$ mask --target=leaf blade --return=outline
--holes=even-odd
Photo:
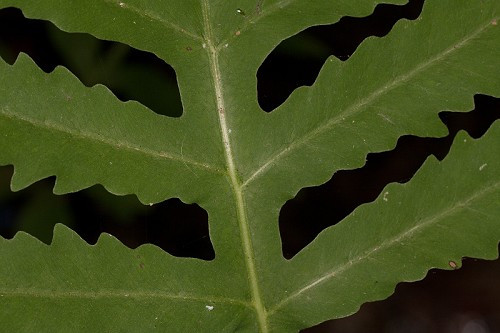
[[[344,316],[353,312],[364,302],[385,298],[392,292],[395,285],[401,281],[414,281],[423,278],[430,268],[451,269],[449,262],[459,263],[464,256],[495,260],[498,256],[497,246],[500,238],[499,218],[500,210],[500,179],[496,171],[500,166],[497,158],[499,151],[500,128],[497,124],[482,138],[475,141],[463,133],[456,138],[450,154],[442,163],[431,158],[408,184],[390,184],[375,202],[360,207],[339,224],[325,231],[307,248],[290,261],[288,269],[296,269],[300,266],[318,276],[297,289],[288,285],[283,288],[288,291],[284,299],[271,307],[270,314],[284,310],[287,318],[296,318],[295,311],[307,309],[308,299],[318,299],[320,294],[335,295],[332,299],[323,298],[322,306],[309,312],[307,318],[312,318],[327,308],[338,313],[336,317]],[[328,253],[335,253],[335,257],[318,256],[319,249]],[[302,325],[308,326],[323,320],[317,319]],[[320,258],[314,265],[310,265],[311,257]],[[319,273],[325,266],[329,269]],[[351,293],[357,289],[360,293]]]
[[[70,176],[64,176],[67,186],[61,178],[57,183],[61,193],[79,190],[99,182],[121,194],[130,193],[135,189],[141,200],[146,203],[162,201],[165,197],[165,193],[157,197],[143,196],[140,184],[150,183],[149,187],[158,187],[157,183],[184,174],[184,179],[194,179],[223,174],[222,166],[217,160],[217,150],[197,149],[195,145],[182,141],[184,129],[181,122],[154,114],[137,103],[121,103],[107,90],[102,87],[86,88],[66,71],[61,69],[47,76],[26,57],[22,56],[12,68],[4,63],[0,64],[3,74],[1,117],[4,136],[1,143],[3,165],[17,161],[26,169],[26,175],[17,171],[13,183],[15,188],[20,189],[40,179],[57,173],[58,168],[62,176],[73,173],[87,176],[76,179]],[[65,171],[57,167],[59,156],[66,156],[68,164]],[[40,93],[43,89],[48,95],[44,99],[29,98]],[[149,177],[159,170],[164,170],[162,177]],[[128,188],[116,186],[118,182],[129,183]],[[121,163],[125,154],[132,160],[127,163]],[[41,139],[34,143],[32,139],[34,133]],[[141,135],[137,135],[144,127],[150,130]],[[35,166],[21,160],[37,161]],[[129,177],[123,170],[133,173],[136,177]],[[94,103],[98,103],[102,107],[93,109]],[[119,176],[114,181],[111,175]],[[24,143],[23,149],[19,149],[19,145]]]
[[[472,107],[472,94],[479,93],[494,95],[499,93],[500,85],[496,68],[500,51],[496,42],[500,35],[498,27],[492,23],[500,13],[499,5],[494,3],[456,6],[453,11],[448,10],[450,2],[426,2],[421,18],[417,21],[399,21],[389,36],[381,39],[370,38],[361,45],[356,53],[345,64],[331,58],[324,66],[316,83],[310,88],[299,88],[283,106],[274,112],[262,132],[273,146],[262,151],[258,158],[241,152],[245,167],[242,172],[245,186],[250,186],[254,181],[268,183],[278,180],[283,189],[290,188],[287,196],[292,197],[304,184],[315,185],[325,182],[334,170],[361,166],[368,152],[388,150],[393,147],[396,139],[402,135],[435,136],[445,134],[443,124],[437,120],[437,113],[444,110],[466,111]],[[295,166],[300,171],[305,167],[299,156],[309,156],[308,167],[322,172],[321,176],[310,173],[295,172]],[[414,44],[421,40],[429,41],[427,46]],[[424,110],[416,103],[417,99],[428,107]],[[297,179],[297,184],[293,189],[289,179]],[[374,131],[374,128],[384,128],[383,132]],[[352,135],[353,131],[364,135]],[[318,181],[312,177],[322,177]],[[491,59],[486,62],[478,59]],[[355,159],[352,150],[357,152]]]
[[[56,225],[53,243],[48,246],[23,233],[19,233],[13,240],[0,239],[2,249],[0,283],[0,298],[2,302],[2,328],[17,331],[58,331],[62,332],[103,329],[133,331],[137,329],[190,331],[198,329],[208,332],[218,329],[229,333],[243,322],[252,327],[252,312],[249,308],[244,290],[228,288],[230,282],[216,273],[219,269],[217,263],[191,259],[187,260],[170,256],[157,247],[149,245],[130,250],[109,235],[103,234],[95,246],[90,246],[63,225]],[[31,320],[21,320],[25,313],[30,313]],[[179,326],[177,322],[178,318],[185,318],[185,323]],[[199,274],[203,275],[206,284],[200,284]],[[188,313],[197,314],[196,321]],[[201,328],[200,322],[208,321]],[[231,275],[226,279],[235,279]]]

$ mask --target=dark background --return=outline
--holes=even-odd
[[[141,205],[135,196],[114,197],[98,185],[81,192],[59,196],[52,195],[53,178],[40,181],[17,193],[8,190],[13,167],[0,167],[0,236],[11,239],[19,230],[26,231],[47,244],[51,243],[53,226],[60,222],[73,229],[90,244],[94,244],[102,232],[111,233],[132,249],[144,243],[155,244],[173,255],[211,260],[215,257],[208,233],[208,214],[196,205],[187,205],[175,198],[151,207]],[[19,9],[10,8],[0,10],[0,57],[12,65],[20,52],[28,53],[44,71],[50,72],[57,66],[65,66],[86,85],[105,84],[121,100],[136,100],[158,113],[172,117],[182,116],[182,108],[174,70],[155,55],[130,48],[124,44],[99,40],[89,35],[62,32],[49,22],[25,19]],[[337,171],[323,186],[303,189],[282,208],[279,221],[284,256],[289,259],[313,240],[320,231],[340,221],[359,205],[374,200],[389,182],[407,182],[430,154],[444,159],[457,131],[465,129],[475,138],[480,137],[500,115],[500,100],[487,96],[475,95],[475,110],[461,114],[443,110],[439,118],[449,127],[449,135],[443,138],[401,137],[393,151],[367,155],[367,164],[362,169]],[[466,259],[462,269],[455,271],[432,270],[422,282],[398,284],[394,295],[383,301],[365,304],[358,313],[347,318],[325,323],[305,331],[310,332],[447,332],[473,333],[500,332],[500,261],[486,261]],[[333,55],[346,62],[362,41],[369,36],[385,36],[399,19],[416,19],[420,13],[424,0],[412,0],[405,6],[378,5],[372,15],[364,18],[345,17],[333,25],[312,27],[282,42],[265,61],[257,73],[259,102],[264,112],[271,112],[285,100],[295,88],[313,83],[327,57]]]

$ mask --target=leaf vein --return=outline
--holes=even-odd
[[[265,162],[259,167],[244,181],[242,186],[245,187],[267,171],[282,158],[328,130],[333,126],[345,121],[349,117],[353,116],[364,110],[368,106],[378,98],[392,90],[403,84],[416,75],[428,68],[436,62],[441,60],[452,53],[466,46],[471,41],[491,26],[490,21],[488,24],[481,27],[475,31],[447,49],[426,61],[418,65],[413,69],[395,78],[389,83],[384,85],[379,89],[369,94],[366,98],[362,99],[357,103],[352,105],[342,112],[328,121],[310,131],[301,137],[295,140],[281,150],[274,154]]]
[[[99,291],[89,292],[91,291],[64,291],[42,290],[24,290],[19,289],[15,290],[0,290],[0,299],[4,297],[28,297],[53,299],[74,298],[92,299],[105,298],[117,298],[140,299],[150,300],[151,299],[162,299],[182,301],[202,302],[207,303],[224,303],[240,305],[247,307],[252,307],[249,303],[241,300],[228,298],[222,298],[218,296],[210,297],[212,296],[199,297],[201,296],[174,294],[156,291],[154,292],[121,290]]]
[[[243,23],[239,30],[240,34],[245,31],[249,29],[250,25],[255,24],[262,19],[270,15],[278,10],[283,9],[295,1],[296,0],[282,0],[262,10],[263,3],[257,3],[257,9],[252,16],[249,16]],[[237,37],[238,36],[232,33],[220,42],[218,48],[220,48],[228,42],[228,41]]]
[[[339,266],[320,277],[311,281],[303,287],[283,299],[269,310],[269,315],[274,313],[295,298],[321,284],[344,273],[350,268],[366,260],[370,260],[371,256],[382,250],[389,248],[395,244],[399,243],[403,240],[409,238],[418,231],[432,225],[440,220],[461,210],[468,209],[470,204],[474,201],[493,192],[499,188],[500,188],[500,182],[496,182],[482,190],[478,191],[467,198],[459,202],[452,206],[445,209],[438,213],[423,220],[411,228],[399,234],[392,238],[385,241],[379,245],[374,247],[357,257],[344,264]]]
[[[228,174],[236,205],[239,230],[243,246],[244,257],[252,298],[252,303],[262,333],[267,333],[269,330],[267,320],[267,315],[263,304],[258,281],[255,264],[254,252],[251,239],[245,202],[243,196],[242,186],[239,181],[233,155],[227,122],[222,77],[219,65],[218,54],[217,48],[214,44],[214,40],[210,20],[210,9],[208,0],[202,0],[202,9],[204,21],[204,26],[208,57],[210,62],[210,68],[214,87],[217,106],[217,113],[219,120],[219,127],[221,134]]]
[[[125,141],[120,141],[105,137],[99,134],[88,131],[76,131],[60,124],[45,122],[10,112],[4,109],[1,109],[0,114],[6,118],[12,120],[27,123],[35,127],[50,131],[57,131],[74,137],[79,139],[92,141],[112,147],[115,149],[124,149],[161,159],[167,159],[181,162],[185,164],[190,164],[198,168],[207,170],[214,173],[224,173],[216,167],[212,165],[200,162],[168,152],[149,149],[133,143]]]
[[[195,40],[201,41],[202,40],[201,36],[195,34],[169,21],[165,20],[161,17],[155,13],[151,11],[145,11],[138,8],[132,5],[126,3],[122,1],[110,0],[102,0],[105,2],[110,4],[115,5],[121,9],[127,10],[143,18],[155,21],[167,28],[170,28]]]

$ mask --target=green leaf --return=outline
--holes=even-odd
[[[237,286],[246,283],[233,274],[220,275],[220,266],[198,260],[174,258],[155,246],[145,245],[135,250],[128,249],[111,236],[103,234],[95,246],[90,246],[63,225],[56,225],[53,242],[48,246],[21,231],[13,240],[1,240],[2,246],[0,284],[0,296],[2,307],[0,314],[2,330],[21,332],[38,331],[154,331],[191,331],[201,324],[206,332],[233,331],[241,324],[248,332],[255,331],[256,322],[249,304],[245,301],[247,294]]]
[[[255,73],[267,54],[283,39],[311,25],[333,23],[343,15],[362,16],[372,12],[375,1],[270,1],[248,0],[237,3],[205,0],[167,1],[38,1],[0,0],[0,7],[17,6],[29,17],[48,19],[65,31],[86,32],[155,53],[175,68],[185,113],[178,119],[162,117],[135,102],[120,103],[104,86],[85,87],[64,67],[46,75],[26,56],[21,56],[12,67],[0,61],[0,165],[14,164],[15,170],[11,186],[15,191],[48,176],[56,175],[55,194],[74,192],[98,183],[114,194],[136,194],[143,204],[153,204],[175,196],[207,209],[216,259],[210,262],[171,257],[152,245],[130,250],[106,234],[91,247],[63,226],[56,227],[53,242],[49,247],[20,232],[13,240],[0,240],[0,267],[1,329],[7,331],[123,331],[289,332],[352,313],[364,302],[389,296],[397,282],[420,280],[431,267],[447,268],[463,256],[495,259],[500,238],[498,161],[500,132],[498,124],[477,142],[461,134],[450,156],[442,163],[430,160],[408,185],[390,185],[375,203],[361,207],[340,224],[323,232],[315,241],[289,262],[282,257],[277,221],[280,207],[302,187],[324,183],[336,170],[361,166],[367,153],[391,149],[402,134],[436,136],[446,133],[436,114],[444,110],[465,111],[473,108],[473,94],[499,95],[499,1],[428,0],[419,21],[400,21],[387,37],[367,39],[346,63],[330,57],[313,86],[296,90],[280,108],[267,115],[257,105]]]
[[[500,237],[500,176],[498,172],[500,163],[497,157],[500,153],[500,127],[497,123],[484,138],[476,141],[463,133],[457,137],[450,155],[441,163],[433,157],[428,160],[414,178],[407,184],[391,184],[384,189],[383,193],[375,202],[360,207],[339,224],[321,233],[313,243],[291,260],[283,276],[289,276],[300,267],[301,273],[300,280],[286,279],[279,282],[282,286],[281,296],[276,296],[277,302],[270,306],[269,313],[278,317],[295,318],[300,316],[303,327],[325,320],[334,312],[338,318],[355,312],[363,302],[381,299],[392,293],[396,284],[401,281],[415,281],[423,278],[429,268],[454,269],[464,256],[477,258],[494,259],[498,257],[497,247]],[[320,295],[336,295],[328,299]],[[319,305],[311,308],[311,301]]]

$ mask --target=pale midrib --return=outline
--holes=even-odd
[[[267,314],[261,298],[256,269],[246,210],[241,184],[238,179],[229,135],[229,131],[226,119],[226,112],[223,91],[223,84],[220,71],[218,57],[218,52],[214,42],[210,20],[210,10],[208,0],[202,0],[202,7],[205,35],[205,44],[210,62],[210,68],[213,81],[217,106],[217,111],[225,156],[230,183],[233,191],[237,208],[238,225],[243,246],[244,256],[250,288],[252,298],[251,303],[255,311],[259,327],[262,333],[267,333],[269,330],[267,320]]]
[[[201,41],[202,37],[184,29],[181,27],[171,22],[165,20],[156,14],[154,15],[150,12],[142,10],[134,6],[127,3],[127,0],[118,1],[114,0],[103,0],[104,2],[112,4],[117,6],[118,8],[129,11],[143,18],[155,21],[159,23],[165,27],[176,31],[189,37],[195,40]]]
[[[500,187],[500,182],[497,182],[486,188],[473,194],[469,197],[459,202],[452,206],[445,209],[439,213],[429,217],[420,223],[388,240],[377,246],[370,249],[363,254],[336,268],[320,277],[315,279],[291,294],[269,309],[268,315],[270,316],[285,305],[309,290],[326,282],[331,279],[335,278],[344,273],[349,269],[356,265],[358,265],[380,251],[386,250],[395,244],[400,243],[402,240],[410,238],[415,232],[430,226],[444,218],[453,214],[463,209],[468,209],[470,204],[475,200],[490,194]]]
[[[163,159],[167,159],[183,163],[184,164],[189,164],[198,168],[207,170],[214,173],[219,173],[223,172],[214,166],[196,161],[177,155],[161,151],[153,150],[124,141],[114,140],[92,132],[84,131],[79,131],[73,130],[60,124],[44,122],[39,120],[6,111],[5,109],[0,109],[0,115],[10,120],[24,122],[41,129],[51,132],[58,132],[86,141],[92,141],[97,143],[106,145],[118,150],[123,149],[146,155],[154,158]]]
[[[295,140],[289,145],[273,155],[265,162],[244,181],[242,186],[245,187],[267,171],[272,165],[292,151],[297,149],[337,124],[346,120],[348,117],[353,116],[364,110],[367,106],[378,98],[403,84],[413,77],[426,69],[436,62],[443,59],[450,54],[466,46],[469,42],[492,25],[488,22],[488,24],[480,28],[454,45],[425,62],[418,65],[413,69],[406,73],[397,77],[389,83],[377,90],[355,104],[349,107],[338,115],[307,133],[300,138]]]
[[[137,299],[147,301],[155,299],[178,301],[183,301],[202,302],[207,304],[216,303],[223,303],[241,305],[247,307],[253,307],[248,303],[237,299],[223,298],[216,296],[213,297],[207,296],[202,297],[190,295],[179,295],[166,293],[157,291],[151,292],[141,291],[119,290],[87,291],[66,290],[62,291],[29,289],[30,290],[11,289],[13,290],[0,290],[0,300],[5,297],[6,298],[25,297],[55,299],[75,298],[86,299],[113,298]]]

